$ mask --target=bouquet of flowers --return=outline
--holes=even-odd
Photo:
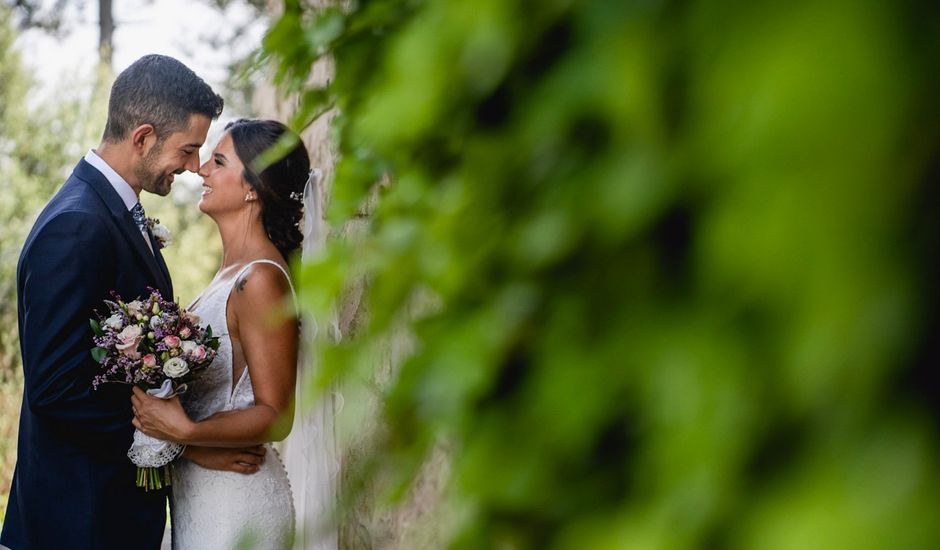
[[[95,390],[103,383],[120,383],[140,386],[149,394],[166,400],[186,391],[187,384],[209,366],[215,357],[220,340],[213,336],[211,327],[201,327],[199,317],[179,307],[177,303],[165,300],[157,290],[149,289],[152,293],[145,299],[126,302],[116,293],[112,292],[113,300],[104,301],[108,312],[90,321],[96,346],[91,351],[92,356],[100,364],[101,372],[92,380]],[[182,445],[155,439],[135,430],[134,441],[127,455],[138,467],[137,486],[146,490],[157,489],[170,484],[170,463],[183,449]]]

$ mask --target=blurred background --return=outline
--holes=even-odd
[[[438,0],[287,1],[265,6],[233,1],[176,7],[169,1],[112,6],[117,23],[110,46],[99,49],[97,5],[59,2],[44,12],[18,0],[0,11],[0,179],[4,227],[0,233],[0,361],[4,476],[12,465],[20,387],[13,276],[19,247],[36,214],[87,148],[96,145],[104,119],[104,93],[115,70],[150,50],[178,56],[224,93],[228,115],[275,115],[303,131],[316,165],[324,168],[332,238],[325,255],[296,268],[307,314],[326,320],[336,312],[345,338],[311,349],[321,368],[309,391],[341,385],[347,406],[341,413],[345,496],[340,519],[342,548],[940,548],[940,439],[938,433],[940,175],[940,7],[925,1],[765,1],[483,0],[467,3]],[[144,204],[177,234],[167,258],[182,301],[194,296],[216,268],[214,242],[214,229],[196,215],[192,186],[177,184],[172,199]],[[170,30],[146,34],[170,11]],[[71,13],[87,28],[67,36]],[[58,64],[68,53],[82,50],[79,60]]]

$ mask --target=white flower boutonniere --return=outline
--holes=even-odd
[[[173,242],[172,234],[166,226],[160,223],[159,219],[147,217],[146,222],[147,226],[153,236],[156,240],[160,249],[166,248],[168,246]]]

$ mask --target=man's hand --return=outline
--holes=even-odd
[[[237,449],[193,446],[186,447],[182,457],[204,468],[213,470],[238,472],[244,474],[253,474],[259,471],[265,459],[266,447],[260,446]]]

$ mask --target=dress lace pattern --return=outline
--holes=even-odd
[[[251,475],[205,469],[184,459],[176,463],[171,501],[172,545],[173,550],[228,550],[238,547],[281,549],[290,548],[295,528],[295,515],[290,483],[282,461],[273,446],[267,444],[267,455],[261,470]],[[228,332],[226,313],[228,298],[237,280],[253,263],[270,263],[283,270],[278,264],[267,260],[259,260],[248,264],[232,278],[207,290],[200,298],[192,310],[220,336],[220,346],[214,362],[181,398],[183,405],[193,420],[201,420],[221,411],[245,409],[254,405],[254,396],[248,369],[244,369],[238,381],[233,384],[232,345]]]

